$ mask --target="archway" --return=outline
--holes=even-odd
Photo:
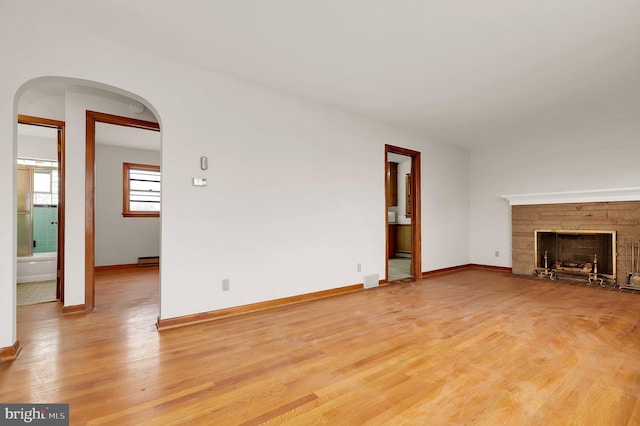
[[[66,216],[74,218],[65,231],[65,239],[66,251],[65,268],[67,279],[65,283],[65,305],[62,313],[88,312],[93,308],[92,303],[87,304],[87,285],[85,274],[87,252],[84,244],[79,244],[86,236],[85,222],[77,220],[85,215],[91,200],[85,190],[84,180],[79,179],[79,171],[85,172],[85,135],[86,109],[125,116],[142,121],[160,122],[159,115],[153,106],[142,97],[122,89],[97,82],[63,77],[40,77],[25,82],[16,92],[14,99],[14,115],[16,124],[19,114],[48,118],[66,123],[68,141],[74,141],[67,145],[66,165],[74,182],[67,182],[65,193],[71,205],[71,209],[67,209]],[[21,350],[19,339],[16,339],[15,345],[0,349],[1,360],[15,359]],[[144,106],[145,115],[141,118],[137,117],[134,108],[126,109],[134,103]],[[17,310],[13,310],[11,317],[14,334],[17,338]],[[77,99],[94,99],[94,104],[82,105]],[[16,127],[14,125],[12,142],[16,151]],[[16,289],[14,284],[11,293],[15,299]],[[14,211],[16,207],[15,195],[12,203]],[[17,244],[15,231],[13,237],[13,244]]]

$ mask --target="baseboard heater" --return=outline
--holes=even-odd
[[[137,266],[139,267],[158,266],[159,264],[159,256],[152,256],[148,257],[139,257],[138,260]]]

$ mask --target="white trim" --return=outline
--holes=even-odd
[[[500,197],[508,200],[511,206],[516,205],[558,204],[570,203],[593,202],[635,201],[640,200],[640,187],[628,188],[605,189],[597,190],[574,191],[547,193],[504,195]]]

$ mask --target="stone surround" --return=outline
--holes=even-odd
[[[617,283],[626,282],[626,272],[624,246],[625,241],[640,241],[640,201],[624,201],[620,202],[606,202],[555,204],[512,205],[512,269],[514,274],[527,275],[533,274],[534,268],[534,230],[609,230],[617,232]],[[629,265],[631,254],[627,253]]]

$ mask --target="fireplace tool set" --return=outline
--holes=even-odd
[[[632,240],[630,244],[631,260],[631,266],[629,269],[629,258],[628,260],[629,244],[627,240],[624,245],[625,253],[624,252],[626,274],[627,278],[626,283],[621,283],[619,287],[621,288],[634,289],[640,289],[640,240],[637,243]]]

